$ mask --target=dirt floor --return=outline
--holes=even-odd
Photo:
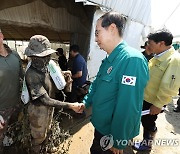
[[[176,104],[177,99],[174,99],[172,103],[167,106],[165,111],[164,112],[164,113],[159,114],[157,122],[158,132],[156,136],[156,139],[160,142],[156,143],[158,144],[153,146],[153,148],[151,152],[138,152],[132,149],[131,146],[127,147],[124,151],[124,154],[180,154],[180,113],[177,113],[173,112],[173,109]],[[77,126],[77,129],[72,138],[71,137],[71,142],[68,154],[89,154],[89,147],[91,146],[93,138],[94,129],[92,125],[89,121],[89,116],[87,116],[84,120],[80,122],[81,123]],[[135,138],[135,140],[139,140],[138,141],[142,139],[142,126],[141,128],[140,135]],[[157,143],[162,143],[161,146]]]
[[[176,104],[177,100],[177,98],[173,100],[173,102],[168,105],[163,113],[159,114],[157,122],[158,131],[156,137],[157,141],[159,141],[157,145],[154,145],[152,151],[150,152],[138,152],[134,150],[133,150],[131,146],[129,146],[124,150],[124,154],[180,154],[180,113],[177,113],[173,112],[173,109]],[[59,148],[60,150],[55,154],[90,154],[89,149],[92,143],[93,138],[94,128],[91,123],[90,120],[91,113],[91,109],[88,110],[86,110],[86,116],[80,115],[75,113],[71,111],[67,111],[74,117],[72,118],[68,118],[68,116],[62,117],[61,116],[62,120],[60,124],[63,128],[64,131],[69,130],[71,135],[70,136]],[[25,152],[21,152],[10,147],[6,149],[5,149],[4,153],[9,154],[13,154],[11,153],[18,154],[26,154]],[[140,142],[142,138],[142,128],[141,126],[140,135],[135,138],[133,139]],[[161,145],[158,144],[161,142]]]

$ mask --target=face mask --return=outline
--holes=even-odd
[[[45,70],[47,65],[48,65],[49,62],[51,57],[49,56],[45,56],[47,57],[32,57],[32,66],[35,68],[39,70]]]

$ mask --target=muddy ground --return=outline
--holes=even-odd
[[[156,137],[157,140],[163,144],[159,145],[154,145],[152,151],[150,152],[138,152],[134,150],[133,150],[131,146],[129,146],[124,150],[124,154],[180,154],[180,113],[177,113],[173,112],[173,109],[176,104],[177,99],[174,99],[173,102],[168,105],[163,113],[159,114],[157,122],[158,131]],[[86,109],[86,116],[82,116],[78,115],[73,112],[69,111],[69,113],[74,117],[69,119],[67,116],[63,117],[62,116],[62,120],[60,124],[63,128],[66,132],[66,130],[70,130],[70,136],[62,146],[64,146],[64,148],[60,147],[58,152],[54,154],[90,154],[89,149],[92,143],[93,138],[94,128],[90,122],[91,110],[92,109],[88,109],[87,111]],[[5,150],[5,154],[17,154],[15,153],[22,154],[27,154],[24,152],[20,152],[16,151],[12,148],[8,148]],[[140,141],[142,138],[142,128],[141,126],[140,134],[134,140]],[[63,153],[62,149],[66,149]]]
[[[177,113],[173,112],[173,109],[176,104],[177,99],[174,99],[172,103],[167,106],[165,111],[164,112],[164,113],[159,114],[157,122],[158,131],[156,137],[157,140],[163,144],[159,145],[154,145],[152,151],[150,152],[138,152],[132,149],[131,146],[127,147],[124,151],[124,154],[180,154],[180,113]],[[68,154],[89,154],[89,147],[91,146],[93,138],[94,129],[92,125],[89,121],[89,117],[88,116],[77,128],[77,130],[71,139],[71,143]],[[140,135],[135,138],[135,140],[141,140],[142,138],[142,126],[141,128]],[[174,146],[173,144],[174,141]]]

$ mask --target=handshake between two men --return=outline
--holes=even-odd
[[[69,103],[69,108],[76,112],[77,113],[82,113],[84,111],[85,107],[86,106],[82,103],[75,102],[77,103]]]

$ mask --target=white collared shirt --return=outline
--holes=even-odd
[[[167,52],[170,51],[168,50],[170,49],[166,50],[158,54],[155,54],[154,57],[157,58],[161,57],[163,55]]]

